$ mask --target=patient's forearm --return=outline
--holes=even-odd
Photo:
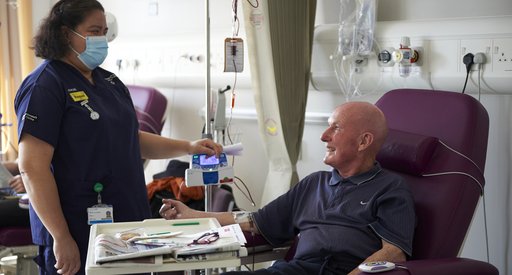
[[[383,247],[379,250],[374,253],[364,260],[364,262],[382,261],[386,261],[395,263],[398,262],[402,262],[406,260],[406,257],[403,251],[399,248],[385,241],[382,241]],[[360,271],[357,267],[348,274],[353,275],[360,274]]]

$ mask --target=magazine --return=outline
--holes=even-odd
[[[105,234],[99,234],[95,240],[95,262],[99,264],[107,262],[131,259],[172,253],[172,246],[160,246],[140,245],[131,243],[116,236]]]
[[[165,232],[149,234],[145,233],[142,229],[134,229],[112,234],[100,234],[95,237],[95,264],[101,264],[123,261],[151,256],[163,256],[168,262],[171,257],[175,261],[184,261],[218,259],[236,257],[245,251],[239,241],[241,237],[233,235],[239,229],[233,229],[233,225],[214,229],[198,233],[186,235],[181,232]],[[207,254],[212,254],[214,255],[204,256]],[[151,263],[150,259],[147,263]]]
[[[245,247],[241,247],[239,250],[208,253],[199,254],[181,255],[177,257],[170,255],[164,255],[163,260],[164,263],[177,262],[184,262],[201,261],[222,260],[226,259],[233,258],[243,257],[248,255],[247,249]]]
[[[101,264],[104,267],[123,267],[137,265],[137,266],[142,265],[146,266],[155,265],[161,265],[164,263],[163,260],[163,255],[154,255],[156,256],[151,256],[141,257],[123,260],[120,260],[105,262]]]

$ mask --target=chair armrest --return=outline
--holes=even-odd
[[[247,242],[245,246],[248,252],[248,256],[241,258],[242,265],[279,260],[282,259],[288,260],[292,257],[294,250],[294,242],[292,241],[286,243],[280,246],[276,247],[272,246],[262,235],[258,234],[253,235],[249,232],[243,232]]]
[[[396,268],[395,270],[382,273],[388,275],[403,275],[407,274],[416,275],[432,275],[430,274],[443,275],[495,275],[499,274],[497,268],[486,262],[463,258],[444,258],[442,259],[437,259],[415,260],[399,263],[397,264],[405,267],[408,269]],[[361,274],[370,274],[372,273],[361,272]]]
[[[251,253],[251,251],[256,252],[267,251],[267,250],[287,248],[287,249],[291,249],[293,250],[289,252],[294,254],[296,245],[297,240],[296,238],[278,246],[274,246],[269,243],[262,235],[258,234],[254,234],[254,235],[249,232],[245,231],[243,231],[245,237],[247,242],[245,246],[247,249],[248,247],[248,252]],[[293,254],[290,255],[293,256]]]
[[[246,247],[250,247],[267,246],[271,246],[269,243],[262,235],[258,234],[251,234],[251,232],[243,231],[245,237],[247,241]]]

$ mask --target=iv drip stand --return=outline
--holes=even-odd
[[[205,115],[205,132],[202,137],[212,139],[211,111],[211,95],[210,62],[210,28],[209,5],[209,0],[205,0],[205,23],[206,43],[205,64],[206,68],[205,85],[205,96],[206,100]],[[205,211],[210,211],[213,207],[212,190],[213,186],[207,185],[205,188]]]
[[[203,138],[213,139],[212,132],[211,117],[211,95],[210,90],[211,90],[210,67],[210,28],[209,5],[209,0],[205,0],[205,38],[206,42],[205,65],[206,66],[205,75],[205,130],[203,134]],[[205,207],[206,212],[213,210],[213,185],[206,185],[204,189]],[[210,275],[212,272],[211,268],[204,270],[206,275]]]

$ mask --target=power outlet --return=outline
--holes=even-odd
[[[493,39],[493,51],[492,55],[493,67],[493,72],[512,72],[512,38],[507,38],[503,39]]]
[[[468,53],[474,54],[478,52],[484,53],[486,57],[486,64],[491,64],[491,49],[492,41],[489,39],[470,39],[466,40],[460,40],[460,52],[458,56],[458,72],[465,72],[466,70],[465,66],[462,61],[464,56]],[[477,70],[477,66],[472,66],[472,70]]]

